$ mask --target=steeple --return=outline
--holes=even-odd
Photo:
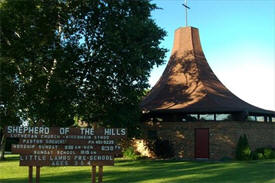
[[[174,113],[180,114],[189,113],[237,113],[241,115],[256,114],[262,114],[271,116],[275,116],[275,111],[269,111],[256,107],[245,102],[229,91],[218,79],[208,64],[203,52],[202,47],[200,42],[199,31],[197,28],[191,27],[181,27],[176,30],[174,36],[174,43],[169,62],[168,63],[160,79],[143,100],[141,104],[142,109],[148,113],[165,113],[169,114]]]
[[[177,55],[177,57],[180,57],[184,55],[184,53],[189,52],[194,52],[195,55],[199,56],[204,56],[201,45],[200,41],[199,32],[197,28],[191,27],[181,27],[177,29],[176,29],[174,37],[174,43],[171,55]]]

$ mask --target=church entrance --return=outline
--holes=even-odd
[[[209,129],[207,128],[196,128],[195,131],[195,158],[200,159],[208,159],[209,157]]]

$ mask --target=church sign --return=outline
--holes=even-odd
[[[40,127],[18,126],[6,126],[5,131],[8,138],[19,138],[19,144],[12,144],[12,153],[20,154],[20,166],[29,166],[29,177],[32,177],[32,166],[36,166],[39,170],[38,175],[39,176],[41,166],[93,166],[92,175],[92,179],[95,183],[96,166],[99,166],[99,182],[102,182],[103,166],[114,166],[114,156],[121,154],[121,147],[117,145],[117,141],[127,136],[127,130],[123,128],[86,128],[52,127]],[[39,178],[38,176],[37,182],[39,182]],[[30,178],[29,182],[31,182]]]

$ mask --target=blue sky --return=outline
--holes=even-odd
[[[265,109],[275,110],[275,14],[275,0],[188,0],[188,6],[192,7],[188,12],[188,25],[199,28],[201,42],[204,53],[209,64],[217,76],[223,83],[228,88],[237,96],[249,103]],[[182,4],[185,0],[152,0],[162,10],[156,10],[152,13],[152,17],[159,26],[167,31],[167,35],[161,45],[169,50],[167,53],[166,64],[152,70],[149,81],[152,87],[155,84],[161,75],[169,59],[174,37],[174,31],[179,27],[185,26],[185,10]]]

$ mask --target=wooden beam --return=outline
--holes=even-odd
[[[40,166],[36,166],[36,183],[39,183],[40,181]]]
[[[29,166],[29,172],[28,183],[32,183],[33,171],[33,167],[31,166]]]
[[[102,183],[103,175],[103,166],[99,166],[99,170],[98,179],[98,183]]]
[[[92,177],[92,183],[96,183],[96,166],[92,166],[91,179]]]

